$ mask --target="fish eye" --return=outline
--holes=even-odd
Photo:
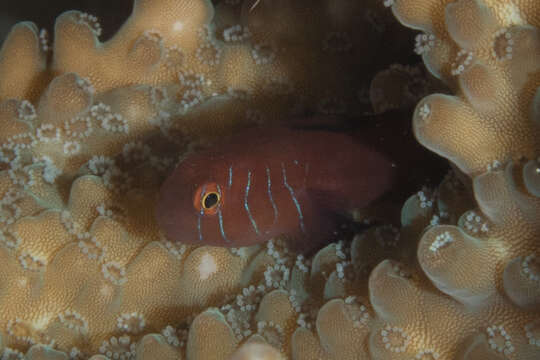
[[[218,213],[219,208],[223,206],[225,199],[220,187],[217,183],[213,182],[209,182],[201,185],[196,189],[193,199],[193,205],[196,211],[201,214],[210,215],[214,215]]]
[[[211,209],[217,205],[219,203],[220,197],[219,193],[215,192],[208,192],[203,196],[202,203],[203,209],[208,210],[206,209]]]

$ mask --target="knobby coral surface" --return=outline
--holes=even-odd
[[[222,1],[215,5],[206,0],[136,0],[131,17],[108,42],[99,42],[101,27],[94,16],[72,10],[57,17],[53,42],[32,23],[20,23],[11,30],[0,52],[0,349],[5,359],[249,359],[255,357],[267,359],[532,359],[540,357],[540,72],[539,4],[535,1],[479,0],[293,1]],[[453,93],[431,95],[420,101],[414,113],[413,128],[420,143],[450,160],[456,167],[436,189],[424,188],[404,203],[400,228],[390,225],[375,226],[351,240],[332,243],[310,258],[289,251],[279,238],[251,248],[227,249],[171,243],[159,233],[152,213],[159,184],[184,154],[241,127],[280,122],[291,115],[308,113],[360,115],[367,110],[370,98],[377,113],[412,102],[419,93],[437,89],[419,68],[395,65],[369,83],[375,72],[388,67],[403,50],[399,41],[391,48],[383,43],[403,36],[386,5],[404,25],[420,30],[415,49],[422,56],[427,70]]]

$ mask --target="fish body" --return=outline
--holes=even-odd
[[[248,131],[233,137],[229,141],[202,152],[190,156],[181,162],[161,187],[156,212],[158,223],[169,239],[185,243],[233,247],[247,246],[264,242],[281,234],[302,240],[305,247],[309,247],[328,237],[336,226],[334,215],[342,215],[355,208],[362,208],[380,196],[392,186],[395,176],[395,170],[390,160],[370,147],[357,142],[348,135],[325,131],[310,131],[280,129]]]

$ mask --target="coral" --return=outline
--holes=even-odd
[[[94,16],[72,10],[59,16],[50,45],[34,23],[21,22],[12,29],[0,51],[0,348],[3,358],[52,359],[244,359],[256,354],[262,358],[321,359],[534,359],[540,357],[540,216],[540,40],[539,35],[540,9],[536,1],[483,0],[289,1],[225,0],[214,5],[208,0],[135,0],[133,13],[112,39],[100,42],[101,26]],[[413,116],[414,133],[422,145],[450,160],[454,168],[438,186],[422,188],[402,205],[401,224],[378,224],[348,240],[333,242],[310,257],[295,253],[279,237],[263,245],[234,249],[184,245],[167,241],[156,225],[153,212],[158,186],[184,155],[241,127],[272,125],[301,114],[345,115],[359,118],[364,112],[406,107],[424,94],[446,87],[443,94],[432,94],[419,101]],[[421,67],[389,65],[403,60],[407,36],[384,6],[404,25],[421,30],[414,50],[421,55],[432,80]]]
[[[424,62],[431,73],[441,79],[454,91],[455,95],[434,94],[425,98],[418,104],[413,121],[413,126],[418,140],[425,146],[450,160],[463,171],[472,176],[480,174],[496,163],[502,163],[523,158],[534,159],[539,153],[538,100],[538,85],[540,78],[539,8],[537,2],[483,1],[415,1],[399,0],[392,7],[392,11],[402,23],[425,32],[417,38],[417,52],[422,54]],[[461,139],[473,136],[476,141],[464,143]]]

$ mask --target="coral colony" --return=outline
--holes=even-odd
[[[98,18],[74,10],[61,14],[50,37],[31,22],[14,25],[0,50],[0,351],[3,359],[349,359],[540,359],[540,2],[535,0],[366,0],[274,1],[136,0],[132,15],[111,39],[101,43]],[[401,206],[401,224],[377,224],[351,238],[331,243],[312,256],[292,252],[279,237],[251,247],[225,248],[171,243],[159,230],[153,212],[160,185],[182,158],[217,138],[255,124],[269,124],[302,112],[355,115],[416,105],[411,122],[417,139],[425,147],[449,160],[453,168],[438,186],[421,188]],[[416,50],[425,65],[399,64],[403,54]],[[416,30],[416,45],[409,41],[402,24]],[[434,77],[449,89],[444,94],[434,89]]]

